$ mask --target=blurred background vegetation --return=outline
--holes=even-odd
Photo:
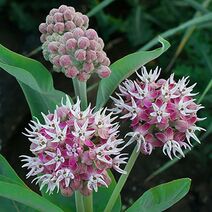
[[[130,53],[140,50],[150,50],[158,45],[156,38],[160,34],[171,43],[171,47],[164,55],[148,64],[149,69],[159,65],[162,69],[162,77],[168,77],[173,71],[178,79],[183,76],[190,76],[190,84],[197,82],[194,92],[198,92],[197,101],[201,102],[205,107],[198,116],[208,118],[199,124],[208,131],[199,135],[202,144],[194,147],[184,159],[170,161],[158,151],[154,152],[151,156],[141,156],[137,162],[126,187],[123,191],[123,201],[127,206],[144,191],[150,187],[169,180],[182,177],[189,177],[193,179],[192,188],[189,195],[169,211],[188,211],[197,212],[211,211],[212,189],[211,170],[212,154],[212,145],[211,141],[212,121],[212,27],[212,1],[208,0],[89,0],[46,1],[40,0],[30,1],[26,0],[0,0],[0,30],[0,43],[12,50],[39,60],[51,70],[51,65],[43,60],[40,46],[38,26],[44,20],[50,9],[65,4],[75,7],[77,11],[87,14],[90,18],[90,27],[96,29],[98,33],[105,41],[105,50],[112,62]],[[2,147],[2,152],[20,175],[24,178],[24,171],[20,169],[19,155],[26,153],[29,145],[21,134],[26,124],[30,118],[30,114],[23,96],[15,80],[3,72],[0,72],[0,143]],[[62,75],[54,74],[57,88],[68,91],[69,82]],[[90,81],[90,91],[96,88],[95,78]],[[91,102],[95,96],[90,95]],[[71,88],[68,93],[72,94]]]

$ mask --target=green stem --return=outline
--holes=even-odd
[[[82,111],[83,109],[84,111],[87,107],[87,93],[86,86],[86,82],[83,82],[76,79],[73,79],[73,83],[75,92],[75,96],[78,96],[80,98],[81,102]]]
[[[140,151],[137,151],[137,146],[135,146],[135,147],[126,166],[124,170],[128,173],[126,174],[122,174],[110,198],[104,211],[105,212],[111,212],[122,189],[132,169],[137,158],[140,153]]]
[[[88,212],[93,212],[93,194],[92,193],[88,196],[84,196],[84,201],[85,211]]]
[[[78,191],[75,192],[75,197],[76,211],[79,212],[85,212],[83,200],[83,198],[82,194]]]
[[[89,212],[93,212],[93,203],[92,194],[88,197],[83,197],[81,193],[77,191],[76,193],[75,191],[75,196],[76,208],[77,212],[85,212],[83,211]],[[86,82],[82,82],[76,79],[73,79],[73,84],[75,92],[75,96],[78,96],[81,102],[81,109],[84,110],[86,109],[88,104],[87,101],[87,95]]]

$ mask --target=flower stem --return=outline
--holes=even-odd
[[[84,201],[85,211],[88,212],[93,212],[93,194],[92,193],[88,196],[84,196]]]
[[[73,83],[75,92],[75,95],[79,97],[81,101],[81,105],[83,111],[84,110],[87,108],[87,93],[86,86],[86,82],[79,81],[78,79],[73,79]]]
[[[84,197],[84,199],[82,195],[78,190],[77,192],[76,190],[75,195],[76,211],[79,212],[93,212],[93,201],[92,194],[88,197]],[[75,92],[75,96],[78,96],[81,102],[81,109],[84,110],[86,109],[88,105],[87,100],[87,93],[86,82],[79,81],[78,79],[73,79],[73,84]]]
[[[122,174],[118,181],[118,182],[108,202],[104,211],[104,212],[108,212],[112,211],[113,208],[120,193],[128,177],[137,158],[140,153],[140,151],[137,151],[137,146],[135,146],[135,147],[126,166],[124,170],[128,173],[126,174]]]
[[[78,191],[76,191],[75,194],[75,199],[76,211],[79,212],[85,212],[83,200],[83,198],[82,194]]]

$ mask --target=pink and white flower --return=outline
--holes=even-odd
[[[26,129],[27,133],[26,135],[31,143],[31,151],[34,155],[33,157],[22,155],[22,161],[26,164],[22,165],[28,169],[27,177],[36,176],[33,181],[40,184],[40,189],[47,185],[47,192],[51,193],[55,190],[65,195],[71,195],[74,191],[78,190],[85,195],[89,195],[93,190],[97,191],[99,186],[104,186],[108,187],[110,180],[107,170],[113,168],[120,173],[125,173],[120,167],[126,163],[127,158],[125,154],[120,154],[124,147],[122,139],[118,139],[118,132],[119,125],[113,122],[117,117],[112,117],[113,113],[106,114],[108,109],[102,109],[96,112],[89,106],[83,112],[80,107],[80,100],[78,99],[76,104],[72,104],[67,96],[66,101],[61,103],[60,107],[57,106],[55,111],[47,115],[43,114],[44,124],[37,119],[30,123],[31,130]]]
[[[174,155],[175,157],[184,156],[183,149],[191,148],[191,138],[199,142],[200,142],[195,133],[195,131],[200,131],[204,129],[195,125],[197,122],[204,119],[197,117],[197,112],[204,107],[203,106],[196,104],[193,98],[197,93],[192,93],[195,84],[189,87],[187,87],[189,83],[188,77],[184,77],[177,82],[174,80],[174,74],[172,74],[168,80],[163,79],[159,79],[160,69],[158,68],[152,70],[148,73],[145,67],[142,67],[141,74],[137,73],[138,79],[135,81],[127,80],[120,85],[119,88],[120,93],[117,93],[117,98],[111,97],[114,102],[115,108],[111,110],[117,114],[121,113],[121,119],[127,119],[130,121],[133,131],[126,134],[130,137],[127,145],[128,145],[136,141],[138,150],[145,154],[151,154],[152,150],[156,148],[162,148],[164,154],[169,156],[172,160]]]

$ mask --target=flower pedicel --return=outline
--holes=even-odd
[[[140,150],[145,154],[150,154],[154,148],[162,147],[163,153],[173,159],[172,156],[179,157],[178,155],[184,156],[182,149],[192,148],[191,139],[192,138],[200,143],[200,142],[194,132],[204,130],[203,128],[196,126],[197,121],[204,120],[196,116],[199,109],[203,108],[203,106],[196,104],[193,96],[197,95],[191,92],[196,84],[188,87],[189,82],[188,77],[184,77],[177,82],[174,79],[174,74],[172,74],[168,80],[158,78],[160,74],[160,70],[157,67],[154,71],[150,70],[149,74],[144,66],[140,74],[137,73],[139,80],[134,81],[130,80],[126,80],[123,84],[119,86],[120,93],[117,94],[118,98],[112,98],[116,107],[112,110],[117,113],[122,113],[121,119],[129,119],[131,122],[131,126],[134,131],[129,133],[125,136],[130,136],[129,144],[135,141],[137,141],[138,152]]]
[[[107,173],[108,169],[114,168],[117,171],[121,173],[125,173],[120,167],[120,165],[125,164],[127,159],[126,154],[121,154],[120,151],[124,148],[119,146],[124,142],[122,139],[117,139],[118,129],[118,123],[112,123],[116,117],[111,118],[112,113],[106,115],[106,108],[94,113],[90,106],[85,111],[81,111],[79,98],[76,104],[72,105],[67,97],[66,103],[56,109],[54,114],[43,115],[45,123],[41,124],[38,119],[30,123],[31,130],[26,129],[28,134],[24,134],[28,137],[31,144],[30,150],[34,155],[34,157],[22,155],[22,161],[26,163],[22,166],[29,170],[27,177],[33,176],[35,177],[33,181],[40,183],[40,189],[47,185],[47,192],[51,193],[56,189],[58,193],[59,189],[63,195],[70,196],[74,191],[78,190],[85,195],[89,195],[93,190],[97,191],[99,186],[108,186],[110,183],[110,178]]]

